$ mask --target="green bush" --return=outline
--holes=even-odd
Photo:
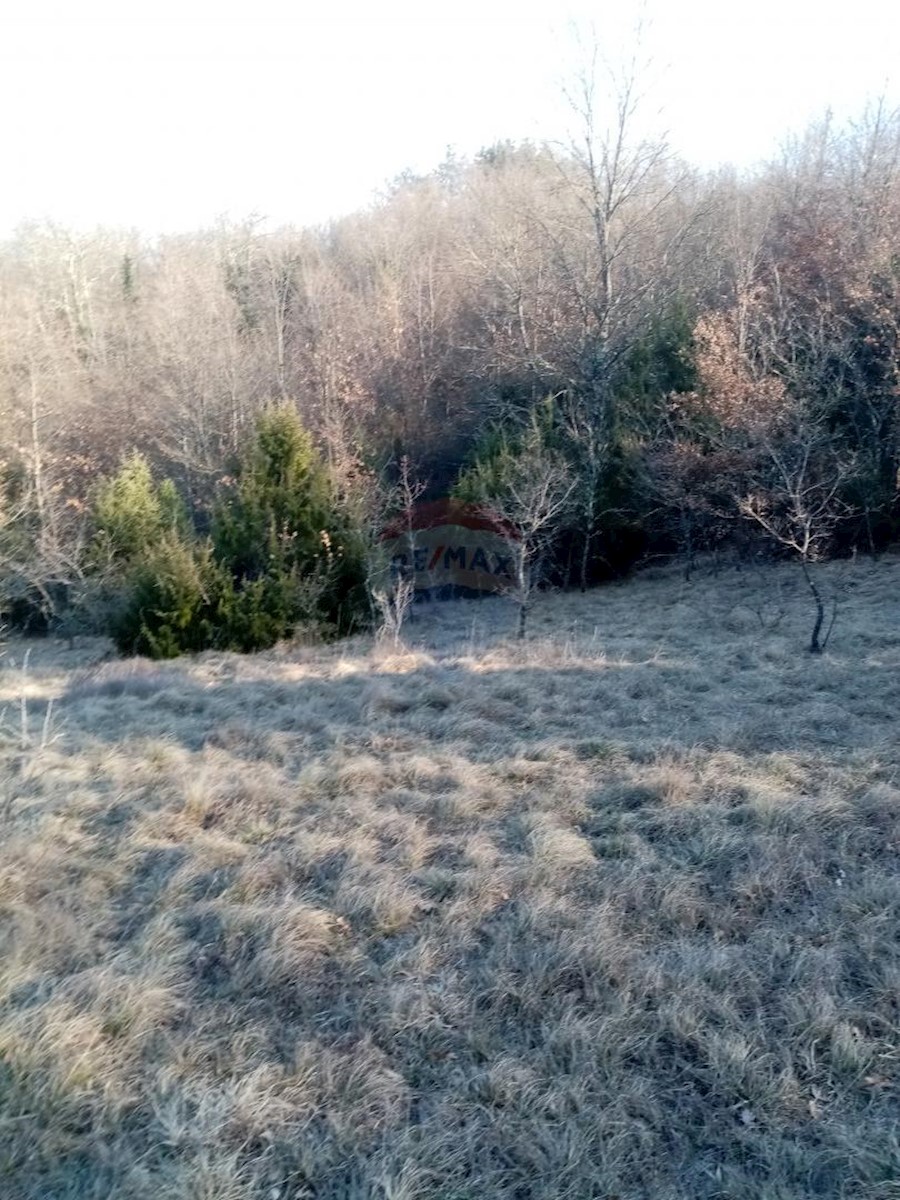
[[[263,413],[257,421],[256,437],[240,465],[236,481],[222,496],[213,515],[213,541],[217,558],[229,566],[236,578],[255,580],[274,571],[313,568],[322,549],[322,530],[327,530],[331,517],[331,490],[328,476],[309,435],[292,409],[280,408]]]
[[[185,510],[174,484],[167,478],[156,485],[146,458],[137,452],[124,461],[117,474],[101,482],[94,497],[92,511],[95,532],[90,556],[95,565],[129,562],[156,547],[166,535],[186,532],[187,520]]]
[[[309,436],[293,410],[279,407],[263,414],[234,480],[224,487],[214,511],[211,542],[202,544],[188,536],[186,513],[170,480],[156,485],[146,460],[137,454],[97,490],[94,508],[95,535],[92,550],[95,577],[107,602],[104,613],[119,652],[161,658],[212,648],[251,651],[269,647],[302,626],[326,635],[346,632],[358,626],[365,603],[362,541],[337,510],[331,479]]]
[[[173,534],[169,536],[134,562],[126,577],[124,603],[112,620],[111,633],[119,653],[154,658],[171,658],[185,652],[197,652],[219,645],[223,610],[227,613],[232,589],[230,578],[214,563],[209,545],[189,545]]]
[[[360,540],[338,511],[332,483],[311,438],[292,408],[275,408],[259,416],[255,439],[240,467],[236,481],[222,497],[215,511],[212,533],[216,559],[230,572],[235,584],[229,620],[229,639],[238,649],[259,649],[291,634],[298,624],[321,623],[342,634],[359,625],[365,604],[363,555]]]
[[[250,652],[273,645],[292,630],[287,592],[283,579],[274,580],[266,575],[256,580],[246,581],[238,588],[232,586],[226,602],[219,613],[221,636],[227,648],[243,652]]]

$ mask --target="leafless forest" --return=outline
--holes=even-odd
[[[845,127],[826,119],[755,171],[702,173],[636,133],[637,90],[628,83],[603,113],[587,80],[571,90],[577,133],[566,146],[502,144],[395,183],[368,209],[322,228],[270,230],[254,219],[175,237],[30,226],[0,245],[0,1196],[18,1200],[887,1200],[900,1196],[900,974],[897,535],[900,516],[900,114],[876,103]],[[508,597],[411,607],[410,585],[376,557],[384,523],[445,495],[491,508],[518,548]]]
[[[297,409],[343,498],[364,477],[390,477],[405,456],[433,496],[454,487],[461,469],[493,453],[485,432],[536,430],[574,482],[564,518],[554,531],[557,581],[581,586],[615,574],[649,552],[694,552],[748,540],[806,563],[838,551],[877,551],[896,534],[900,291],[900,115],[875,103],[845,128],[825,120],[756,171],[703,173],[635,135],[636,96],[624,86],[609,121],[586,83],[572,91],[577,136],[566,146],[496,144],[467,162],[450,158],[428,176],[400,178],[367,210],[322,228],[266,232],[254,221],[150,240],[119,229],[78,235],[52,226],[25,227],[0,247],[0,395],[4,489],[0,557],[5,594],[46,615],[83,582],[95,483],[136,449],[180,491],[198,533],[205,533],[217,488],[228,478],[261,410],[275,402]]]

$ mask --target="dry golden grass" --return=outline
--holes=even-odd
[[[0,672],[0,839],[0,1196],[5,1200],[622,1200],[671,1197],[746,1200],[900,1196],[900,587],[900,562],[838,566],[846,596],[831,649],[818,660],[803,653],[809,617],[801,584],[789,567],[698,578],[688,587],[670,570],[589,595],[540,599],[526,645],[509,639],[514,614],[496,600],[422,610],[396,653],[362,640],[322,649],[290,648],[254,657],[209,655],[164,666],[103,660],[104,646],[33,644],[25,676],[22,644],[9,644]]]

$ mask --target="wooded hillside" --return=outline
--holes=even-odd
[[[111,229],[85,235],[47,226],[26,227],[0,247],[0,408],[4,488],[0,557],[8,610],[53,612],[84,578],[97,481],[139,450],[158,479],[171,478],[197,534],[208,533],[222,484],[237,475],[259,413],[274,402],[294,408],[320,451],[335,497],[347,499],[361,478],[392,478],[405,455],[433,497],[486,478],[499,455],[550,454],[573,483],[564,516],[554,530],[554,576],[582,586],[619,571],[649,551],[686,553],[759,534],[768,547],[809,559],[852,547],[874,551],[896,533],[900,298],[900,113],[875,104],[846,129],[826,121],[756,172],[703,174],[674,158],[664,143],[634,139],[634,96],[624,88],[610,122],[603,123],[587,85],[575,99],[581,134],[566,147],[501,144],[465,161],[449,158],[429,176],[400,178],[372,208],[323,228],[267,232],[254,221],[154,240]]]

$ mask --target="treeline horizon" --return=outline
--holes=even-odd
[[[122,230],[75,234],[52,225],[28,225],[0,244],[0,465],[0,591],[50,609],[83,580],[98,484],[137,451],[158,479],[172,480],[196,535],[206,535],[222,483],[239,474],[262,411],[290,407],[310,433],[337,498],[376,478],[389,487],[409,465],[424,496],[500,497],[513,460],[552,467],[568,489],[553,522],[548,579],[581,587],[618,573],[649,552],[686,554],[743,541],[808,561],[853,549],[876,552],[897,537],[900,452],[900,112],[878,102],[845,127],[823,119],[773,161],[751,171],[693,169],[660,142],[634,139],[634,85],[623,87],[606,119],[585,81],[573,100],[580,132],[567,147],[503,142],[464,160],[450,157],[430,174],[400,177],[376,204],[322,227],[261,232],[253,220],[149,239]]]

